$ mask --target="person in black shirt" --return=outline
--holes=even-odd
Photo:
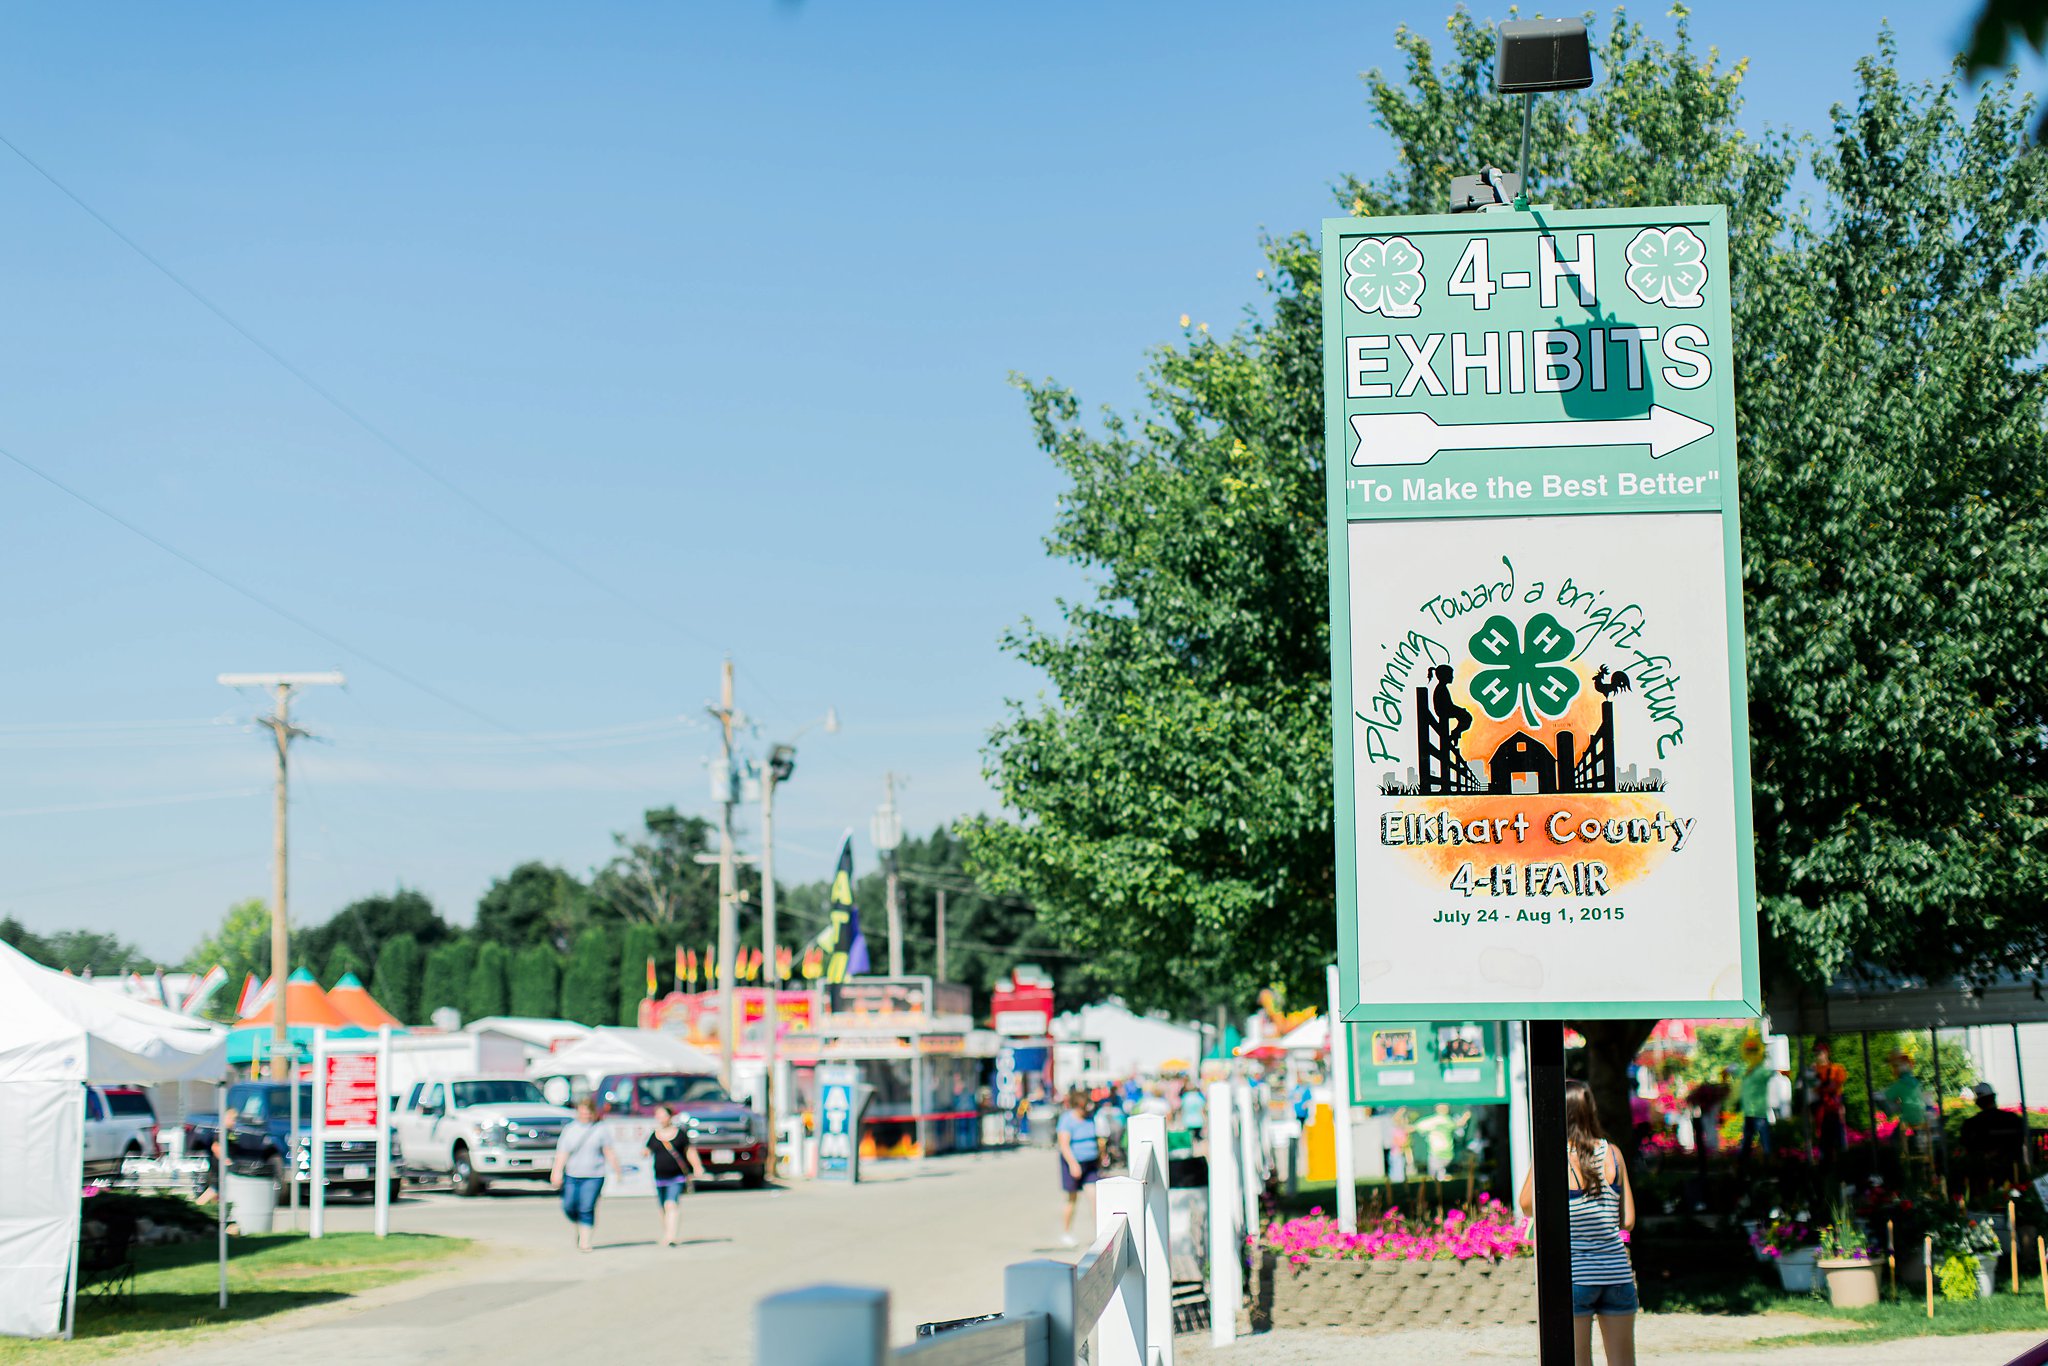
[[[2024,1165],[2028,1123],[2021,1114],[1999,1109],[1994,1088],[1990,1084],[1981,1082],[1972,1088],[1979,1110],[1960,1125],[1960,1140],[1969,1165],[1971,1193],[1980,1197],[1995,1184],[2021,1180],[2020,1169]]]
[[[674,1110],[666,1105],[658,1105],[654,1112],[655,1126],[645,1145],[652,1159],[654,1181],[663,1227],[662,1246],[676,1246],[678,1241],[681,1198],[691,1177],[701,1177],[704,1173],[702,1162],[690,1141],[687,1128],[677,1124]]]

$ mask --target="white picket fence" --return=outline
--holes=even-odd
[[[1160,1116],[1132,1116],[1127,1127],[1130,1175],[1096,1182],[1096,1239],[1076,1265],[1046,1258],[1011,1264],[1005,1271],[1001,1319],[953,1329],[899,1349],[889,1349],[889,1299],[886,1290],[844,1286],[811,1287],[767,1297],[757,1307],[757,1366],[884,1366],[888,1363],[914,1363],[918,1366],[1078,1366],[1084,1344],[1090,1366],[1171,1366],[1174,1361],[1165,1124]]]

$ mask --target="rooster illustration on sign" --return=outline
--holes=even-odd
[[[1617,692],[1627,692],[1632,690],[1631,682],[1626,672],[1610,672],[1607,665],[1602,664],[1596,672],[1592,680],[1595,688],[1602,696],[1611,696]]]

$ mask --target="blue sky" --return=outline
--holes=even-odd
[[[1041,552],[1060,485],[1032,444],[1007,374],[1058,375],[1091,402],[1130,403],[1145,349],[1177,335],[1181,313],[1226,328],[1256,296],[1259,232],[1313,225],[1338,175],[1385,165],[1357,73],[1394,62],[1394,24],[1439,32],[1443,6],[730,3],[711,5],[8,6],[0,52],[0,135],[461,495],[365,432],[151,267],[13,154],[0,147],[0,446],[300,619],[273,614],[21,469],[0,461],[6,667],[0,670],[0,907],[38,928],[108,927],[157,954],[181,955],[233,899],[268,890],[269,764],[251,698],[215,685],[219,671],[344,668],[351,686],[307,694],[297,716],[322,738],[295,750],[293,918],[316,922],[355,896],[406,883],[464,921],[490,878],[533,856],[586,872],[648,805],[706,811],[704,706],[728,650],[762,744],[839,708],[841,733],[809,732],[780,806],[785,877],[823,877],[844,828],[862,831],[892,769],[913,830],[985,808],[980,739],[1006,698],[1034,695],[1037,680],[997,651],[999,633],[1079,582]],[[1818,130],[1880,20],[1860,4],[1706,3],[1695,36],[1751,63],[1748,122]],[[1909,73],[1937,74],[1975,7],[1947,2],[1892,17]]]

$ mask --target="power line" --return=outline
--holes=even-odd
[[[173,285],[352,424],[431,481],[551,563],[654,622],[706,649],[716,649],[709,641],[588,570],[537,535],[516,524],[408,448],[229,313],[89,203],[2,132],[0,143],[58,192]],[[781,703],[749,674],[749,679],[774,706]]]
[[[266,596],[220,572],[6,448],[0,446],[0,456],[241,597],[331,645],[346,652],[435,699],[509,735],[533,742],[534,738],[474,706],[326,630]],[[603,773],[567,752],[542,743],[543,747],[609,781],[619,781],[619,775]]]

